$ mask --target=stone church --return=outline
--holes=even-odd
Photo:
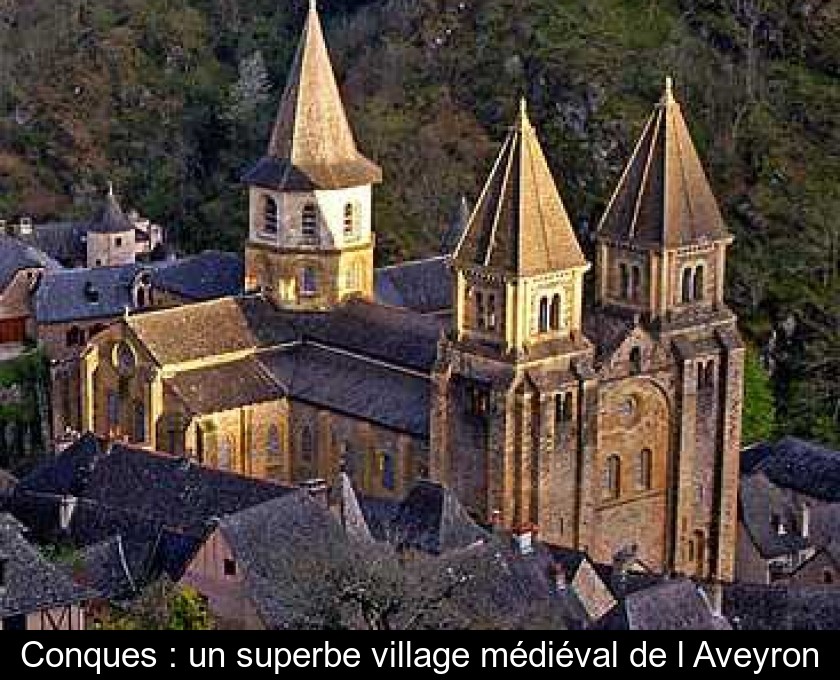
[[[597,230],[594,266],[581,251],[524,102],[452,254],[375,270],[372,195],[382,170],[359,152],[344,110],[313,2],[266,153],[244,177],[250,196],[249,233],[245,256],[246,295],[127,316],[93,339],[84,356],[83,407],[86,429],[245,474],[293,482],[333,478],[343,465],[363,493],[398,498],[418,476],[446,483],[479,519],[509,527],[536,526],[542,540],[587,551],[598,562],[629,554],[650,568],[725,580],[733,577],[743,356],[735,318],[723,300],[728,234],[670,83],[651,114]],[[584,279],[595,289],[594,302],[584,304]]]

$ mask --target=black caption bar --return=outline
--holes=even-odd
[[[788,669],[815,671],[835,668],[840,657],[832,633],[664,632],[486,632],[344,633],[322,632],[254,632],[234,631],[165,633],[136,631],[129,633],[107,632],[1,633],[4,672],[15,671],[24,676],[78,669],[100,676],[130,672],[147,674],[234,670],[238,677],[245,675],[277,676],[297,672],[363,671],[367,677],[410,673],[431,677],[463,676],[485,670],[524,670],[530,672],[582,671],[604,675],[627,671],[699,673],[733,670],[755,676]]]

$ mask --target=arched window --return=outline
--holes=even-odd
[[[547,297],[541,297],[539,305],[539,333],[547,333],[549,329],[549,303]]]
[[[315,269],[312,267],[306,267],[302,270],[301,277],[301,294],[307,296],[315,295],[317,292],[317,277]]]
[[[641,294],[641,269],[637,266],[632,266],[631,287],[631,299],[635,301],[639,301]]]
[[[356,235],[358,222],[357,217],[357,211],[356,206],[352,203],[348,202],[344,208],[344,234],[345,238],[351,238]]]
[[[302,428],[300,438],[301,443],[300,447],[302,460],[309,463],[313,460],[315,447],[314,442],[314,435],[311,427],[307,425]]]
[[[302,236],[305,243],[316,243],[318,239],[318,229],[317,210],[315,204],[308,203],[303,206],[302,213],[301,222]]]
[[[642,360],[641,349],[638,347],[633,347],[630,352],[629,356],[630,370],[631,374],[636,375],[640,374],[642,371]]]
[[[134,443],[144,443],[146,440],[146,411],[144,402],[141,400],[135,401],[134,412]]]
[[[687,303],[691,301],[693,289],[692,288],[692,270],[688,268],[683,270],[682,277],[682,302]]]
[[[279,427],[275,424],[271,424],[268,428],[266,436],[266,455],[270,464],[274,464],[278,462],[280,458],[281,452],[280,434]]]
[[[620,263],[620,283],[621,297],[628,300],[630,296],[630,277],[628,267],[625,263]]]
[[[494,294],[488,294],[487,299],[487,305],[486,326],[488,330],[495,331],[497,322],[496,305],[496,298]]]
[[[475,295],[476,315],[476,321],[478,328],[483,330],[485,327],[485,314],[484,297],[482,292],[476,291]]]
[[[263,228],[265,232],[272,234],[276,234],[278,231],[279,218],[277,201],[269,196],[265,196],[263,203]]]
[[[638,476],[637,485],[639,490],[650,490],[652,486],[652,451],[646,448],[639,452],[638,467]]]
[[[694,274],[693,289],[693,298],[696,300],[704,300],[704,269],[703,265],[698,265],[695,270]]]
[[[561,297],[559,294],[555,294],[552,298],[550,310],[550,325],[552,330],[559,330],[561,325]]]
[[[613,454],[608,457],[606,463],[604,485],[604,491],[607,498],[614,499],[619,498],[621,487],[621,464],[619,455]]]

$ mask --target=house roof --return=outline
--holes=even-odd
[[[100,597],[110,600],[119,600],[134,595],[145,582],[146,573],[151,559],[149,543],[139,543],[131,544],[124,541],[121,535],[117,534],[103,541],[86,547],[79,551],[77,562],[74,568],[74,580],[96,591]]]
[[[580,247],[535,132],[523,104],[517,123],[510,131],[454,255],[455,261],[464,267],[481,266],[515,276],[530,276],[588,266]]]
[[[0,291],[5,290],[19,271],[30,269],[35,269],[51,271],[62,269],[60,264],[38,249],[15,238],[0,234]]]
[[[38,249],[66,266],[72,266],[78,263],[86,261],[86,226],[80,222],[65,221],[34,224],[30,233],[16,235],[19,240]]]
[[[111,267],[79,268],[51,271],[44,276],[35,295],[35,316],[39,323],[46,324],[120,317],[123,313],[137,311],[132,291],[134,281],[139,274],[148,272],[153,287],[171,292],[191,301],[202,301],[239,294],[242,290],[243,266],[240,258],[231,254],[209,251],[177,260],[142,265],[134,263]]]
[[[427,379],[354,356],[303,343],[292,348],[261,353],[258,358],[268,372],[290,397],[350,415],[390,428],[418,436],[427,437],[429,432],[430,386]]]
[[[665,92],[648,121],[598,227],[598,234],[601,238],[646,248],[667,249],[730,238],[678,103],[673,96],[669,78]]]
[[[735,583],[724,586],[723,608],[726,615],[740,630],[794,630],[803,631],[828,630],[835,631],[840,629],[840,592],[836,585],[820,586],[802,586],[795,584],[789,584],[771,586],[754,584]]]
[[[667,581],[629,594],[625,600],[625,608],[628,626],[631,630],[726,630],[731,628],[728,622],[722,617],[716,616],[709,606],[709,602],[696,584],[689,580],[681,578]]]
[[[316,189],[336,189],[378,183],[382,178],[381,169],[358,151],[339,93],[315,4],[311,2],[304,30],[293,62],[272,133],[267,155],[243,177],[247,183],[274,189],[305,191]]]
[[[193,370],[180,372],[166,381],[194,414],[212,414],[249,405],[273,401],[286,395],[281,386],[255,357],[248,357],[244,359],[217,364]]]
[[[760,471],[777,486],[788,488],[820,500],[831,502],[840,502],[840,452],[818,444],[793,437],[785,437],[774,444],[767,444],[746,449],[742,456],[749,467],[749,473]]]
[[[374,273],[374,289],[376,301],[380,304],[406,308],[424,314],[449,310],[452,306],[452,274],[448,256],[439,256],[377,269]]]
[[[46,609],[82,603],[94,596],[93,592],[74,583],[68,574],[46,560],[35,546],[28,542],[23,535],[23,526],[9,514],[0,514],[0,558],[5,561],[5,587],[0,590],[0,619],[17,615],[31,613]]]
[[[398,508],[392,522],[393,541],[398,549],[410,549],[438,555],[449,551],[468,547],[489,539],[489,534],[475,523],[451,491],[437,483],[423,480],[416,482]]]
[[[97,233],[120,234],[129,233],[133,235],[135,227],[123,211],[111,187],[102,204],[86,227],[86,231]]]
[[[330,505],[336,509],[341,526],[349,537],[360,542],[369,542],[374,540],[367,520],[361,506],[360,500],[349,476],[341,471],[335,484],[330,491]]]

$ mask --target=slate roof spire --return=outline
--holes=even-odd
[[[518,117],[503,146],[455,253],[455,261],[463,266],[482,266],[515,276],[533,276],[550,272],[588,266],[577,240],[535,131],[529,119],[526,102],[522,98]]]
[[[297,190],[336,189],[378,183],[382,179],[381,169],[359,152],[343,106],[324,37],[315,1],[311,1],[306,22],[279,108],[266,156],[244,179],[249,182],[272,188]]]
[[[713,241],[731,240],[678,103],[674,96],[672,79],[667,77],[663,95],[650,116],[598,228],[598,236],[621,243],[630,243],[647,249],[662,250]]]
[[[114,193],[113,185],[110,181],[108,184],[108,192],[105,200],[87,227],[87,231],[98,233],[125,233],[134,231],[134,226],[124,213]]]

